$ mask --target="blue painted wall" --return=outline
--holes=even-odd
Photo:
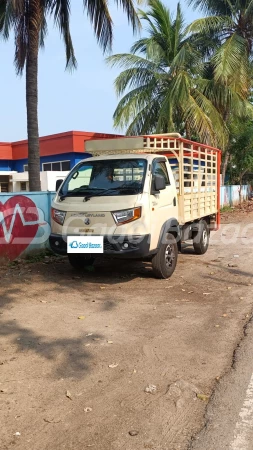
[[[27,159],[23,159],[19,160],[14,160],[13,163],[13,168],[12,170],[19,172],[24,172],[23,166],[25,165],[23,164],[27,164]]]
[[[73,168],[77,163],[83,159],[87,158],[92,155],[90,155],[86,153],[81,153],[69,152],[71,153],[66,153],[54,155],[46,156],[40,158],[40,167],[42,172],[42,164],[44,163],[51,162],[55,162],[69,160],[70,162],[70,168]],[[0,171],[11,171],[24,172],[24,165],[28,163],[28,159],[19,159],[21,160],[8,161],[4,160],[0,160]]]
[[[9,171],[13,170],[13,161],[4,160],[0,160],[0,171]]]
[[[237,185],[229,185],[227,186],[221,186],[220,198],[221,206],[221,207],[228,206],[235,206],[239,204],[240,200],[239,191],[241,186]],[[242,200],[247,200],[248,196],[248,187],[249,186],[246,185],[242,186]]]

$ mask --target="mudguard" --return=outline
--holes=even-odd
[[[163,225],[160,234],[158,243],[158,247],[159,249],[160,245],[167,243],[166,238],[167,233],[171,233],[176,239],[177,243],[179,243],[181,239],[181,231],[179,223],[177,219],[175,218],[169,218]]]

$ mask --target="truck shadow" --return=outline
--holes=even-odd
[[[93,267],[88,267],[79,271],[75,270],[71,266],[66,258],[61,264],[51,264],[50,276],[54,279],[55,283],[59,283],[60,287],[64,287],[64,283],[61,281],[65,279],[69,281],[73,280],[74,284],[84,282],[96,284],[115,285],[126,283],[137,278],[154,278],[150,261],[146,262],[129,260],[118,260],[106,258],[98,258]],[[41,270],[41,276],[48,276],[45,270]]]
[[[183,254],[196,255],[195,251],[194,250],[193,245],[192,243],[188,243],[186,242],[182,244],[181,253]]]

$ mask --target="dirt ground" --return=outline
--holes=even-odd
[[[244,335],[244,327],[253,315],[252,285],[253,281],[253,211],[246,210],[224,213],[222,229],[213,235],[209,252],[203,256],[194,255],[191,246],[185,246],[184,253],[180,255],[176,272],[169,281],[153,279],[150,264],[99,260],[94,271],[76,274],[65,259],[46,257],[43,262],[22,262],[0,268],[0,349],[0,450],[84,450],[90,448],[96,450],[185,450],[191,446],[192,437],[198,433],[205,424],[205,412],[208,400],[220,378],[232,367],[234,351]]]

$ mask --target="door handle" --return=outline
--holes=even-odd
[[[176,197],[174,197],[173,202],[173,206],[176,206],[177,204]]]

